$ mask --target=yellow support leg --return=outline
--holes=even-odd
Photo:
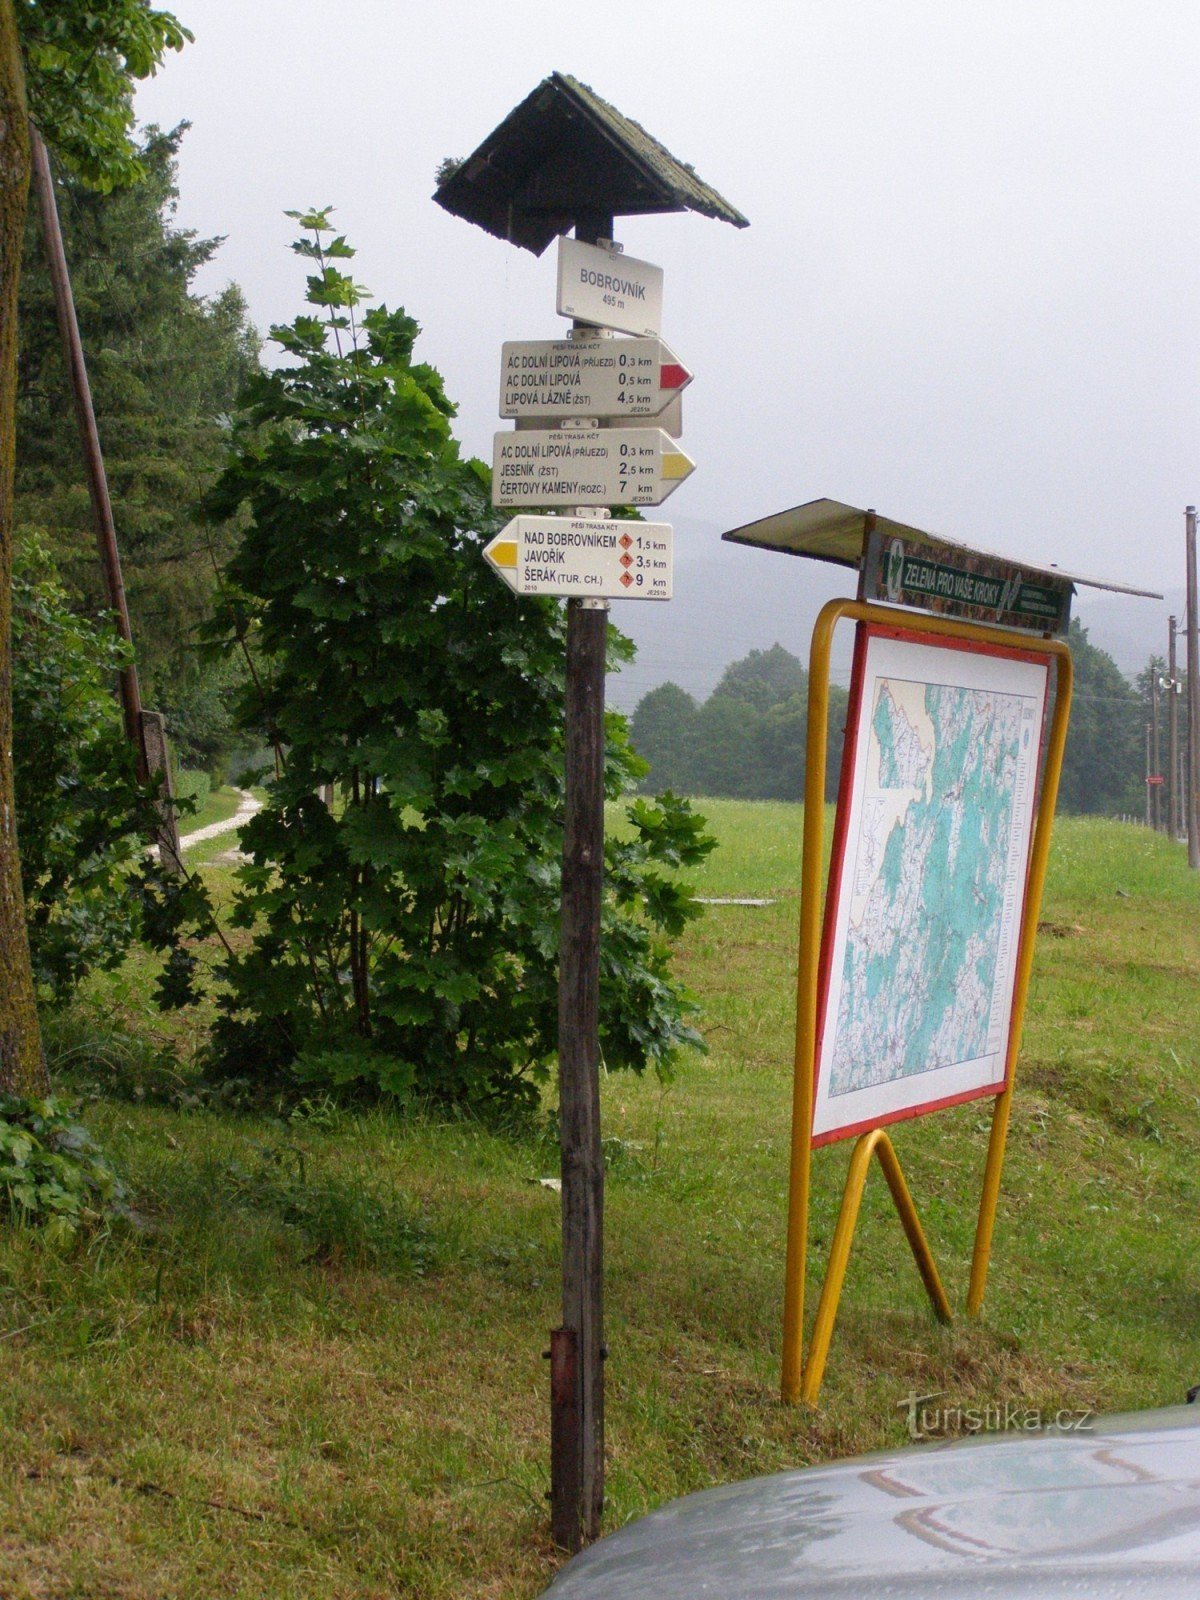
[[[857,1139],[846,1178],[842,1201],[803,1376],[801,1399],[815,1405],[820,1390],[871,1156],[877,1154],[934,1313],[943,1324],[952,1321],[951,1309],[891,1141],[883,1129],[874,1129]]]
[[[815,624],[810,653],[806,747],[806,769],[793,1091],[791,1159],[783,1328],[781,1394],[787,1404],[800,1399],[803,1352],[803,1334],[813,1110],[813,1064],[816,1049],[817,987],[823,901],[824,817],[829,667],[833,629],[848,602],[834,600],[824,607]]]

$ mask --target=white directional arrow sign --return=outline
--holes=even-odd
[[[559,430],[525,430],[499,433],[495,436],[492,502],[498,506],[537,505],[659,505],[694,469],[694,463],[671,437],[658,428],[565,429]]]
[[[519,515],[485,547],[484,556],[496,572],[517,594],[670,600],[672,591],[672,528],[669,524],[545,516]]]
[[[661,340],[649,338],[613,339],[506,342],[502,347],[500,415],[504,417],[656,417],[693,377]]]

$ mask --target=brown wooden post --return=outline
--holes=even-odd
[[[120,693],[127,738],[135,749],[140,777],[148,777],[148,767],[142,739],[140,686],[132,654],[133,642],[107,481],[82,344],[78,326],[47,150],[36,128],[30,125],[32,173],[39,204],[44,246],[54,294],[57,318],[71,383],[75,411],[84,456],[98,547],[111,609],[119,632],[131,654],[120,675]]]
[[[1186,794],[1188,860],[1190,869],[1200,869],[1200,738],[1200,639],[1198,635],[1197,590],[1196,507],[1187,506],[1185,516],[1187,605],[1186,628],[1188,750]]]
[[[551,1331],[548,1355],[551,1365],[551,1425],[552,1501],[551,1530],[555,1543],[574,1552],[580,1547],[582,1534],[580,1512],[582,1493],[580,1474],[582,1463],[579,1434],[578,1373],[578,1341],[574,1328],[560,1327]]]
[[[1179,691],[1177,653],[1177,619],[1171,615],[1168,620],[1168,791],[1168,830],[1172,840],[1178,840],[1180,831],[1179,747],[1178,728],[1178,701]]]
[[[1145,756],[1144,760],[1145,776],[1144,825],[1149,829],[1152,825],[1152,793],[1153,787],[1150,782],[1151,772],[1151,725],[1149,721],[1144,724],[1145,744]]]
[[[1162,778],[1160,742],[1159,695],[1159,674],[1152,655],[1150,665],[1151,711],[1152,742],[1151,751],[1152,773],[1157,781],[1151,785],[1152,803],[1152,825],[1155,831],[1161,831],[1164,825],[1162,810]]]
[[[551,1415],[551,1529],[557,1543],[572,1551],[599,1534],[604,1491],[603,1172],[599,1095],[599,966],[604,837],[604,690],[608,611],[607,600],[568,600],[565,712],[565,809],[559,967],[559,1015],[558,1028],[562,1233],[562,1328],[574,1338],[574,1383],[552,1383],[552,1411],[558,1411],[570,1393],[573,1419]],[[579,219],[575,237],[590,243],[613,234],[611,216]]]
[[[165,719],[162,713],[143,710],[140,714],[141,743],[149,775],[158,777],[160,789],[158,843],[161,860],[166,869],[178,876],[185,876],[179,836]]]
[[[552,1462],[552,1504],[555,1539],[571,1550],[598,1534],[603,1497],[603,1164],[600,1128],[598,1015],[599,1005],[599,944],[603,859],[604,676],[608,607],[606,601],[568,600],[566,684],[566,787],[559,981],[559,1065],[562,1202],[562,1325],[575,1335],[577,1349],[575,1395],[577,1464]],[[579,1484],[577,1505],[563,1505],[555,1491],[556,1481]]]

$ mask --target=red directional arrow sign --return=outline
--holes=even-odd
[[[655,417],[691,382],[692,373],[659,338],[644,338],[593,338],[577,340],[508,342],[502,346],[500,416],[517,418],[612,417]]]

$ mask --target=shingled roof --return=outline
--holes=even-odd
[[[445,209],[539,256],[555,236],[569,230],[580,217],[617,216],[690,210],[743,227],[749,224],[744,216],[640,126],[572,76],[554,71],[468,157],[442,179],[432,198]]]
[[[979,556],[1010,564],[1046,582],[1088,587],[1139,597],[1163,599],[1159,593],[995,552],[983,551],[974,546],[888,518],[872,510],[862,509],[823,497],[776,513],[723,533],[724,541],[807,557],[859,569],[866,554],[868,531],[873,528],[886,539],[898,538],[928,547],[943,555]]]

